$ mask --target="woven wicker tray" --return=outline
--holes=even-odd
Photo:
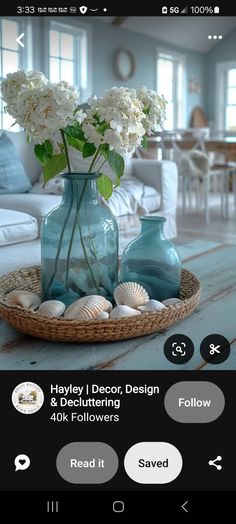
[[[32,291],[40,296],[41,289],[40,282],[40,267],[34,266],[9,273],[0,278],[0,316],[15,328],[23,333],[46,340],[66,342],[101,342],[123,340],[142,336],[163,330],[189,316],[195,309],[198,305],[200,300],[201,286],[198,278],[186,269],[182,269],[181,288],[180,298],[184,301],[183,302],[159,311],[145,313],[136,317],[131,317],[113,320],[97,320],[85,321],[67,320],[63,318],[48,319],[38,315],[34,312],[24,309],[18,306],[12,307],[6,305],[5,300],[5,295],[14,289],[22,289]]]

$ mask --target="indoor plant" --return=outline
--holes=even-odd
[[[102,97],[89,99],[86,113],[80,108],[77,91],[65,82],[51,84],[41,72],[30,72],[18,71],[7,76],[1,85],[3,99],[6,103],[6,110],[26,132],[28,140],[34,139],[35,145],[35,155],[42,164],[45,183],[64,170],[68,171],[66,187],[67,195],[61,208],[51,212],[45,220],[42,232],[42,279],[44,299],[59,298],[67,303],[84,294],[95,292],[109,297],[116,282],[118,269],[117,256],[118,233],[115,219],[105,210],[98,221],[98,213],[94,211],[98,205],[95,194],[88,190],[90,184],[95,192],[95,183],[100,194],[107,199],[111,196],[113,188],[112,180],[102,172],[103,165],[107,162],[114,173],[117,186],[124,171],[124,154],[132,154],[138,146],[145,143],[146,136],[154,132],[164,119],[165,107],[165,100],[154,92],[144,87],[136,90],[120,87],[107,90]],[[86,178],[85,173],[76,180],[76,173],[71,173],[69,148],[76,148],[84,158],[92,157]],[[74,273],[76,269],[83,273],[83,286]],[[108,287],[101,280],[101,275],[109,282]],[[110,259],[116,262],[111,269]],[[109,228],[109,235],[104,234]]]

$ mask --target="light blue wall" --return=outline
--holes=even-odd
[[[70,19],[70,24],[84,27],[89,30],[91,42],[91,49],[90,60],[92,72],[92,92],[100,95],[105,89],[115,85],[126,85],[130,87],[145,85],[156,90],[156,51],[158,47],[181,53],[186,56],[187,84],[182,88],[187,92],[186,103],[186,120],[185,125],[189,127],[189,121],[192,109],[198,105],[202,106],[208,120],[213,126],[215,121],[215,100],[217,95],[215,86],[216,78],[216,63],[225,61],[236,60],[236,29],[216,44],[213,50],[206,54],[192,51],[160,41],[157,33],[157,38],[149,37],[126,29],[118,28],[106,23],[84,16],[82,20],[75,17]],[[136,72],[132,79],[125,83],[120,81],[115,74],[113,60],[115,52],[119,48],[127,48],[134,54],[136,61]],[[40,41],[39,35],[43,31],[44,18],[35,17],[34,22],[34,35],[36,40]],[[197,80],[202,86],[202,93],[189,93],[187,86],[191,78]],[[44,51],[43,41],[38,49],[39,57],[37,66],[40,70],[44,62]],[[68,23],[68,19],[61,17],[60,22]]]
[[[156,89],[156,52],[158,47],[179,53],[185,56],[187,73],[186,83],[183,87],[184,92],[187,92],[186,103],[186,118],[185,125],[189,126],[189,120],[193,107],[199,105],[203,106],[205,94],[204,81],[205,76],[204,71],[204,55],[198,52],[190,51],[180,47],[171,45],[158,39],[158,33],[156,38],[149,37],[126,29],[119,28],[92,18],[84,16],[82,19],[75,17],[69,18],[69,24],[87,29],[91,46],[89,44],[90,67],[92,80],[91,83],[91,89],[94,94],[101,95],[104,89],[114,86],[125,85],[128,87],[136,87],[144,85],[151,88]],[[136,67],[135,75],[128,82],[120,81],[117,77],[114,70],[114,56],[117,49],[126,47],[135,55]],[[35,67],[41,70],[44,66],[44,60],[46,52],[44,38],[42,38],[45,22],[44,17],[35,17],[33,21],[33,27],[34,41],[40,42],[34,52],[36,63]],[[202,93],[199,94],[189,93],[187,87],[190,78],[195,78],[202,86]],[[50,17],[46,20],[55,20],[63,23],[68,24],[68,19],[63,17],[57,19]],[[45,71],[46,76],[49,73]]]
[[[236,30],[233,30],[230,34],[217,43],[213,50],[205,55],[205,60],[207,76],[207,83],[208,87],[206,95],[206,112],[209,120],[214,126],[215,120],[215,110],[217,93],[216,92],[216,69],[217,63],[231,61],[236,61]]]
[[[182,86],[187,94],[186,126],[189,125],[189,118],[193,107],[199,105],[203,106],[205,91],[204,81],[205,77],[204,72],[204,56],[200,53],[191,51],[162,42],[158,38],[158,33],[156,39],[124,29],[114,27],[109,24],[89,19],[89,23],[92,25],[93,31],[93,64],[92,79],[93,89],[94,93],[100,95],[105,89],[115,85],[124,85],[117,77],[114,70],[113,61],[115,51],[119,48],[127,48],[134,54],[136,62],[136,72],[132,79],[125,83],[129,87],[137,87],[141,85],[145,85],[156,90],[156,48],[160,47],[184,54],[186,58],[187,78],[187,83],[190,78],[196,78],[202,85],[202,93],[198,94],[188,92],[186,86]]]

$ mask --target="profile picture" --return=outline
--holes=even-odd
[[[33,414],[37,412],[42,406],[44,402],[44,394],[40,386],[32,382],[23,382],[15,387],[12,394],[12,403],[16,410],[23,414]]]

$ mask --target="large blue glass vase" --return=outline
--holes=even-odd
[[[42,286],[43,300],[55,299],[60,300],[67,306],[79,298],[92,294],[99,294],[105,296],[108,300],[112,300],[114,288],[117,284],[118,276],[118,228],[116,220],[109,210],[98,202],[96,179],[101,175],[84,173],[80,174],[74,173],[68,173],[63,176],[65,180],[63,197],[60,205],[49,213],[44,221],[42,229]]]
[[[141,232],[139,236],[128,244],[122,256],[121,267],[121,282],[130,281],[134,281],[140,283],[147,291],[151,299],[156,299],[160,301],[174,297],[178,298],[180,293],[181,263],[178,253],[174,245],[166,239],[163,230],[163,226],[166,219],[159,216],[145,216],[141,218]]]

